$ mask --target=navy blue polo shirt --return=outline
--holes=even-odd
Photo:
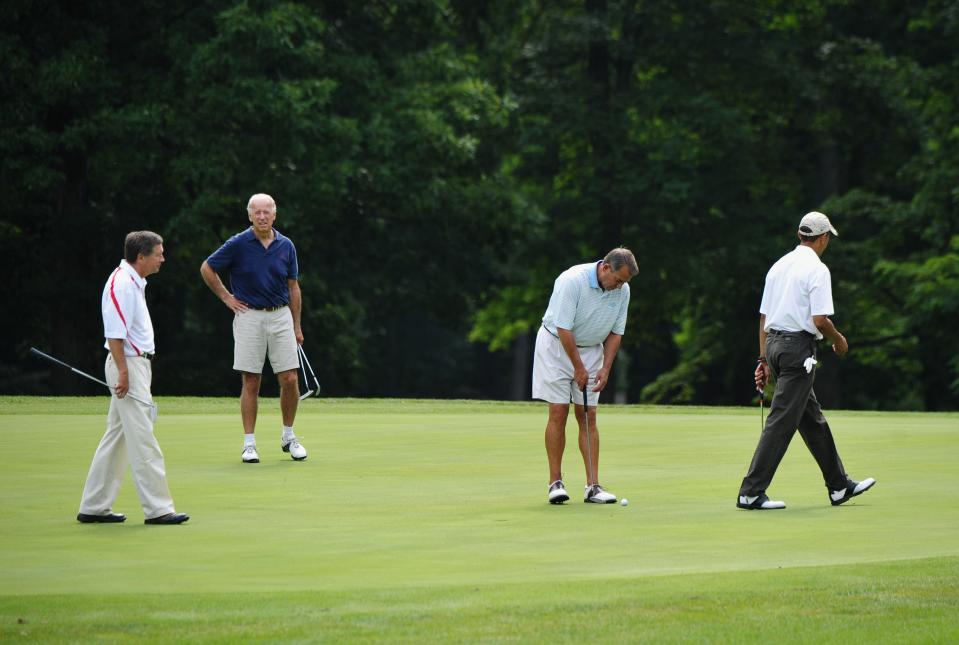
[[[231,291],[237,299],[254,308],[266,308],[289,304],[288,279],[298,279],[298,262],[295,248],[291,240],[273,228],[275,239],[266,249],[255,235],[252,228],[231,237],[216,251],[207,258],[206,262],[217,272],[224,270],[228,271]]]

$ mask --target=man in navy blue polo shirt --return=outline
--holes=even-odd
[[[306,459],[307,453],[294,434],[293,426],[299,398],[297,371],[299,365],[297,345],[303,343],[301,324],[301,294],[298,282],[298,265],[296,251],[292,241],[273,228],[276,215],[275,201],[267,194],[256,194],[250,198],[247,208],[251,228],[232,237],[205,260],[201,267],[201,274],[206,284],[235,315],[233,324],[234,344],[234,369],[240,372],[242,377],[241,414],[244,433],[244,445],[241,458],[243,463],[259,463],[254,433],[256,421],[262,369],[267,354],[280,385],[280,398],[283,428],[280,448],[297,461]],[[217,271],[228,272],[232,292],[226,288]]]

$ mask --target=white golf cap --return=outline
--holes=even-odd
[[[820,212],[812,211],[803,216],[799,226],[799,233],[803,235],[812,236],[817,236],[822,234],[828,232],[838,237],[838,231],[834,228],[826,215]]]

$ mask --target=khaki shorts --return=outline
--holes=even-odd
[[[262,372],[266,356],[268,355],[274,374],[300,367],[291,311],[288,306],[274,311],[249,310],[235,315],[233,324],[234,344],[234,370],[258,374]]]
[[[541,326],[537,335],[535,349],[532,382],[532,398],[558,404],[573,402],[578,405],[584,404],[582,392],[573,379],[573,366],[562,345],[561,341]],[[598,345],[578,348],[582,362],[589,373],[588,390],[589,406],[597,406],[600,393],[590,391],[595,383],[595,375],[603,365],[603,345]]]

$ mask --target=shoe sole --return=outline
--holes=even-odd
[[[758,510],[762,511],[775,510],[783,510],[787,507],[783,506],[780,506],[765,508],[761,506],[744,505],[737,502],[737,508],[745,510]]]
[[[259,463],[259,459],[255,459],[249,460],[244,459],[243,458],[242,463]]]
[[[297,458],[298,457],[292,457],[292,454],[291,457],[294,461],[302,461],[307,459],[307,457],[306,456]]]
[[[560,504],[564,503],[569,500],[569,496],[558,496],[558,497],[551,499],[547,500],[551,504]]]
[[[584,503],[605,504],[614,504],[618,501],[615,499],[607,501],[594,500],[590,499],[584,499]]]
[[[837,501],[830,499],[832,505],[837,506],[841,505],[850,500],[854,497],[858,496],[870,490],[876,483],[874,480],[870,485],[857,493],[854,493]]]

